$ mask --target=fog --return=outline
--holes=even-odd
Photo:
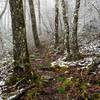
[[[38,0],[34,0],[35,6],[35,10],[37,22],[37,27],[39,31],[39,27],[41,27],[41,34],[38,30],[39,35],[41,40],[47,41],[52,38],[53,38],[52,35],[54,32],[54,25],[55,7],[55,1],[53,0],[40,0],[40,5],[41,19],[41,24],[39,23]],[[93,32],[91,31],[99,32],[100,30],[100,16],[97,11],[93,6],[93,5],[99,9],[100,9],[100,1],[98,0],[81,0],[81,4],[79,20],[79,26],[78,30],[80,34],[81,33],[85,31],[88,31]],[[5,50],[13,48],[12,47],[12,34],[11,29],[11,19],[9,7],[9,3],[7,3],[7,7],[5,12],[0,20],[0,37],[2,37],[3,46]],[[34,46],[32,35],[31,23],[29,9],[28,3],[27,1],[29,0],[24,0],[24,8],[26,23],[26,27],[28,39],[29,47],[32,48],[30,47]],[[73,16],[74,8],[75,4],[75,0],[68,0],[68,9],[69,23],[72,28]],[[60,7],[59,6],[60,12],[60,16],[61,22],[62,24],[60,24],[59,31],[60,33],[63,29],[63,26],[62,13],[61,15],[62,11]],[[6,0],[0,0],[0,13],[2,13],[3,9],[4,9]],[[94,29],[95,30],[90,29],[89,31],[89,28],[91,25]],[[61,5],[60,1],[59,4],[60,5]],[[87,25],[88,27],[85,26]],[[62,30],[61,28],[62,26]],[[67,5],[67,2],[66,3]]]

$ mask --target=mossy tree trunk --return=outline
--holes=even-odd
[[[59,31],[59,6],[58,8],[59,4],[59,0],[55,0],[55,48],[58,46],[59,42],[59,33],[58,35]]]
[[[19,76],[21,75],[25,77],[30,76],[32,73],[32,68],[30,63],[28,50],[26,36],[25,22],[24,18],[23,5],[22,1],[24,0],[9,0],[11,14],[12,24],[13,41],[13,48],[14,64],[14,75],[19,75]]]
[[[65,0],[62,0],[62,6],[63,18],[64,23],[65,27],[66,35],[66,43],[67,53],[70,54],[70,50],[69,39],[69,30],[68,17],[68,7],[66,7]],[[67,4],[67,6],[68,6],[68,5]]]
[[[76,0],[76,2],[74,14],[73,26],[72,39],[72,58],[73,60],[77,60],[81,58],[80,57],[79,49],[77,36],[78,26],[79,13],[80,5],[80,0]]]
[[[37,30],[36,18],[35,13],[34,2],[33,1],[35,0],[29,0],[30,14],[31,16],[32,28],[34,39],[35,45],[37,49],[40,45],[40,42]]]

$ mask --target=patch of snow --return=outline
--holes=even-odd
[[[0,99],[1,100],[3,100],[1,96]]]
[[[72,61],[63,61],[64,58],[59,58],[58,60],[51,63],[51,67],[54,67],[52,68],[57,67],[64,67],[68,68],[69,67],[73,67],[80,66],[80,68],[84,68],[82,69],[87,68],[91,63],[92,65],[93,59],[94,58],[88,58],[90,57],[86,58],[82,59],[84,60]]]
[[[100,74],[100,71],[97,73]]]
[[[66,74],[70,72],[68,71],[63,72]]]
[[[41,76],[45,79],[48,80],[53,79],[51,78],[53,77],[49,76],[45,75],[47,76]]]
[[[15,98],[16,95],[14,95],[9,97],[8,96],[7,100],[13,100],[11,99]]]
[[[100,68],[100,64],[99,63],[98,68]]]
[[[12,57],[9,55],[6,56],[0,60],[0,87],[3,87],[5,85],[5,81],[10,74],[11,76],[12,71],[13,63],[14,62],[13,57]],[[2,91],[0,88],[0,96]]]
[[[4,81],[0,81],[0,86],[2,86],[6,83]]]
[[[51,63],[51,67],[54,67],[52,68],[57,67],[63,67],[68,68],[67,62],[65,62],[60,59],[59,59],[56,61]]]

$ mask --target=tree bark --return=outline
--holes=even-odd
[[[55,0],[55,48],[58,46],[59,42],[59,37],[58,33],[59,29],[58,26],[59,28],[59,10],[58,6],[59,0]]]
[[[38,11],[39,23],[39,33],[40,35],[42,31],[41,30],[41,2],[42,1],[38,0]]]
[[[68,18],[67,14],[68,16],[67,12],[68,14],[67,9],[68,11],[68,7],[66,7],[65,2],[66,1],[62,0],[62,5],[63,15],[63,19],[65,27],[66,35],[66,43],[67,53],[70,54],[70,50],[69,39],[69,29]],[[68,5],[67,4],[67,6],[68,6]]]
[[[24,18],[23,5],[22,1],[24,0],[9,0],[11,14],[12,24],[13,41],[13,48],[14,64],[14,73],[15,75],[19,75],[22,76],[20,75],[27,77],[25,76],[30,76],[32,71],[32,68],[30,63],[28,50],[26,36],[25,22]]]
[[[35,45],[37,49],[40,45],[40,42],[37,30],[36,19],[35,13],[34,4],[33,0],[29,0],[30,13],[31,15],[32,28],[34,39]]]
[[[72,58],[73,60],[77,60],[81,58],[78,56],[80,56],[79,49],[77,36],[78,26],[79,13],[80,5],[80,0],[76,0],[76,2],[74,14],[73,27],[72,40]]]

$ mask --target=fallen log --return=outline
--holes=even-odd
[[[11,99],[9,100],[20,100],[21,97],[25,95],[27,91],[37,86],[33,84],[31,85],[28,87],[27,87],[24,89],[14,97]]]

